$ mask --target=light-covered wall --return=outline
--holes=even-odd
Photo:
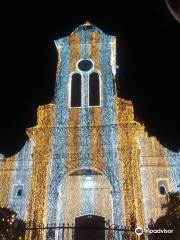
[[[17,212],[17,217],[21,219],[26,219],[27,214],[27,210],[29,198],[29,193],[31,176],[32,172],[31,173],[32,163],[33,142],[34,141],[30,140],[26,142],[26,143],[19,153],[18,152],[15,156],[15,164],[14,169],[12,173],[12,176],[11,185],[9,189],[10,190],[9,192],[8,207],[11,208]],[[18,190],[22,191],[20,196],[18,196]]]
[[[135,217],[138,226],[146,227],[151,217],[156,218],[162,214],[161,204],[164,199],[159,193],[159,183],[167,183],[167,191],[177,191],[180,183],[179,154],[173,153],[162,147],[155,137],[148,137],[143,125],[134,120],[133,106],[131,102],[118,98],[113,88],[116,71],[116,38],[106,34],[93,25],[81,25],[69,36],[55,41],[58,53],[57,73],[54,103],[38,107],[37,126],[27,129],[29,139],[19,153],[12,157],[4,159],[1,155],[0,164],[0,205],[12,207],[17,212],[18,216],[28,221],[36,220],[37,224],[51,224],[74,223],[77,216],[92,214],[103,216],[112,223],[122,226],[130,227],[132,221]],[[88,107],[88,90],[89,72],[82,72],[77,69],[77,62],[81,59],[92,59],[94,71],[99,72],[100,82],[101,98],[100,107]],[[71,74],[78,71],[82,76],[82,108],[70,108],[70,96]],[[56,232],[47,237],[42,232],[38,239],[52,239],[60,237],[60,233]],[[23,194],[20,199],[15,196],[16,186],[22,186]],[[26,239],[33,239],[32,233],[28,232]]]
[[[57,78],[55,96],[55,119],[53,137],[53,143],[51,163],[51,176],[49,188],[49,198],[48,223],[55,222],[57,218],[61,224],[67,217],[65,208],[70,207],[65,201],[67,196],[66,183],[63,179],[72,171],[78,169],[94,169],[101,172],[107,179],[110,183],[112,188],[109,198],[112,198],[112,210],[110,210],[113,215],[113,220],[111,217],[111,222],[121,225],[123,222],[123,213],[121,203],[122,194],[121,189],[119,165],[117,127],[116,122],[114,98],[113,85],[113,79],[115,76],[116,65],[115,44],[115,37],[107,35],[97,28],[93,26],[88,27],[80,26],[69,36],[55,41],[59,56],[59,67],[57,73]],[[89,107],[88,100],[88,90],[89,72],[82,72],[77,69],[77,62],[82,59],[91,59],[93,66],[92,72],[95,71],[99,73],[100,81],[101,102],[99,107]],[[81,108],[70,108],[69,104],[71,73],[78,72],[82,75],[82,104]],[[82,190],[79,186],[79,196],[76,201],[81,201],[76,205],[80,208],[77,212],[81,215],[92,213],[88,204],[83,204],[81,196],[84,194]],[[60,205],[64,206],[59,212],[60,218],[57,217],[58,202],[57,195],[59,184],[66,184],[62,187],[61,196],[62,201]],[[96,203],[94,200],[92,209],[96,209]],[[104,215],[105,209],[102,209],[101,215]],[[93,214],[101,214],[97,210]],[[106,210],[108,213],[109,209],[106,205]],[[73,217],[73,222],[76,220]]]
[[[155,137],[149,137],[147,132],[143,132],[141,136],[139,136],[137,140],[140,150],[140,162],[141,180],[143,195],[144,206],[145,222],[147,227],[151,220],[155,221],[159,217],[165,213],[161,208],[162,204],[166,201],[165,195],[160,195],[160,187],[161,185],[165,186],[167,192],[174,192],[179,191],[178,187],[178,182],[180,182],[180,175],[178,174],[180,171],[180,153],[173,153],[163,147]]]

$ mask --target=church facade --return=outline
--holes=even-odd
[[[155,220],[163,214],[161,207],[167,193],[179,191],[180,177],[180,158],[179,154],[164,148],[155,137],[149,137],[143,125],[134,120],[133,107],[131,102],[117,97],[116,90],[116,38],[106,34],[96,27],[87,23],[76,28],[71,35],[55,41],[58,54],[58,59],[54,103],[38,107],[37,126],[26,129],[29,139],[21,150],[14,156],[5,159],[1,154],[0,167],[0,205],[9,207],[16,211],[19,218],[28,221],[36,220],[38,224],[49,225],[53,224],[60,225],[64,223],[75,224],[75,220],[81,216],[100,216],[111,224],[129,227],[132,219],[136,219],[137,225],[146,228],[151,219]],[[58,231],[51,239],[60,239]],[[43,234],[38,239],[50,239]],[[30,233],[26,239],[33,239]]]

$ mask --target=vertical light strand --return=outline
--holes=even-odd
[[[68,108],[69,116],[67,124],[67,158],[66,171],[67,173],[66,178],[66,182],[64,194],[64,202],[67,202],[64,206],[63,214],[64,222],[71,224],[73,224],[76,216],[80,215],[80,180],[78,176],[71,175],[70,173],[80,168],[80,108]],[[74,33],[69,37],[70,51],[70,69],[71,73],[76,70],[76,66],[77,62],[80,58],[80,39],[79,33]],[[69,87],[69,95],[71,90]],[[76,200],[74,203],[74,198]],[[68,80],[71,81],[71,79]],[[70,81],[69,84],[70,86]]]
[[[70,66],[69,68],[70,57],[69,38],[65,37],[56,41],[56,44],[60,50],[59,51],[59,56],[61,64],[59,73],[56,78],[55,99],[55,117],[53,133],[53,137],[52,144],[53,144],[52,151],[51,162],[52,162],[51,166],[50,175],[51,176],[49,185],[48,200],[48,224],[57,224],[62,225],[63,221],[64,198],[65,184],[65,178],[67,165],[67,124],[69,115],[68,108],[68,84],[69,74]],[[54,239],[54,231],[51,235],[47,235],[49,239]],[[57,205],[59,196],[62,200],[61,205]],[[56,223],[57,216],[57,212],[59,212],[59,221],[60,222]],[[58,189],[62,189],[61,191]]]
[[[94,185],[95,190],[94,197],[94,214],[96,215],[103,216],[107,222],[109,220],[111,225],[113,222],[112,209],[113,211],[112,197],[111,195],[112,187],[109,181],[105,175],[103,174],[96,174],[98,175],[93,175],[92,181],[93,180],[95,187]]]
[[[80,146],[80,126],[79,128],[80,122],[80,109],[76,108],[76,109],[71,108],[73,109],[69,109],[69,117],[67,131],[67,173],[71,172],[76,169],[80,167],[80,152],[79,154]]]
[[[116,60],[116,38],[114,38],[111,42],[111,63],[110,61],[113,75],[113,77],[116,77],[116,67],[117,69]]]
[[[9,157],[2,159],[1,158],[0,167],[0,206],[3,207],[7,207],[8,203],[10,190],[12,182],[12,175],[14,171],[16,171],[15,167],[15,163],[16,159],[15,156],[11,156],[13,157]]]
[[[71,172],[72,170],[80,167],[80,152],[79,154],[80,148],[80,108],[70,108],[68,109],[69,113],[69,117],[67,125],[67,172]],[[76,66],[77,62],[80,58],[80,50],[81,52],[80,45],[80,38],[79,33],[74,33],[69,37],[70,51],[70,70],[71,72],[76,71]],[[70,96],[70,93],[71,89],[70,88],[68,93]],[[69,82],[68,84],[70,85],[71,78],[70,80],[69,78]]]
[[[93,60],[94,64],[94,68],[98,70],[100,69],[99,56],[99,46],[100,42],[99,44],[100,39],[99,36],[99,32],[90,32],[89,34],[90,50],[90,58]]]
[[[82,80],[83,78],[82,85],[82,104],[80,118],[80,165],[82,169],[85,168],[90,168],[90,142],[89,121],[89,117],[88,96],[88,77],[89,77],[87,72],[83,72],[85,73],[82,73]],[[90,32],[81,30],[80,33],[81,53],[80,57],[82,58],[80,59],[85,59],[89,58],[89,33]],[[81,215],[88,214],[87,210],[88,210],[86,205],[85,202],[85,197],[84,193],[83,188],[84,181],[83,183],[83,178],[79,178],[81,179],[80,185],[80,189],[81,209]]]
[[[126,227],[130,227],[133,221],[136,220],[136,223],[140,226],[144,226],[144,218],[142,196],[141,182],[140,171],[140,160],[138,147],[136,143],[136,135],[138,135],[141,128],[140,124],[134,122],[133,109],[131,102],[124,100],[116,98],[116,111],[118,130],[119,142],[119,146],[118,148],[121,155],[120,163],[121,175],[121,180],[123,192],[123,196],[124,220]]]
[[[131,151],[132,167],[133,185],[134,195],[135,210],[135,214],[137,222],[137,225],[140,226],[144,227],[144,213],[142,195],[141,177],[140,174],[140,160],[139,149],[137,148],[136,139],[136,135],[140,134],[139,133],[138,128],[139,127],[138,124],[134,124],[132,128],[132,132],[131,133],[133,137],[132,138],[132,149]]]
[[[90,110],[90,127],[91,141],[90,145],[91,153],[91,164],[92,168],[94,168],[102,172],[103,172],[103,151],[102,146],[101,131],[100,131],[102,124],[101,113],[102,115],[101,108],[102,107],[91,107]],[[94,62],[94,69],[100,71],[99,54],[99,44],[100,39],[99,36],[99,32],[90,32],[89,35],[89,42],[90,46],[89,48],[90,52],[90,56],[93,62]]]
[[[64,208],[63,212],[64,212],[63,216],[64,220],[64,223],[69,223],[70,225],[75,223],[75,218],[81,215],[80,200],[80,179],[81,177],[82,176],[71,173],[73,174],[66,176],[66,185],[64,195],[64,200],[66,204],[64,204]]]
[[[21,219],[26,220],[26,216],[28,204],[29,195],[30,181],[31,177],[32,157],[33,146],[34,144],[32,140],[30,138],[25,144],[21,150],[15,155],[16,158],[16,162],[15,167],[16,171],[13,171],[12,183],[11,184],[10,191],[10,195],[8,204],[9,208],[11,208],[17,213],[17,217]],[[19,188],[23,191],[20,197],[17,196],[17,192]]]
[[[101,108],[97,107],[94,107],[90,109],[90,125],[91,143],[91,164],[92,168],[94,168],[102,172],[104,171],[103,152],[102,143],[101,128],[102,124],[101,115]]]
[[[70,73],[71,73],[77,70],[76,67],[76,65],[78,61],[80,58],[80,50],[81,52],[80,43],[80,34],[78,33],[73,33],[73,34],[69,36],[70,53]]]
[[[52,145],[52,127],[54,119],[54,107],[53,103],[48,105],[42,106],[38,108],[38,124],[36,127],[28,129],[27,134],[32,138],[35,143],[33,154],[32,172],[30,193],[27,221],[36,221],[37,224],[46,224],[47,219],[47,202],[46,197],[47,199],[48,185],[48,177],[49,173],[48,171],[51,147]],[[26,236],[26,239],[32,239],[33,235],[31,230]],[[38,240],[44,239],[43,233],[41,232]]]
[[[180,191],[180,151],[178,152],[174,152],[170,150],[167,149],[166,151],[168,164],[169,168],[170,179],[172,186],[172,190],[173,192],[177,192]]]
[[[100,36],[100,61],[101,71],[103,83],[103,93],[102,124],[103,126],[101,130],[102,138],[103,149],[104,159],[104,165],[105,173],[109,180],[112,186],[113,212],[114,219],[114,223],[118,225],[122,225],[122,217],[121,194],[121,189],[119,175],[120,174],[118,164],[119,158],[117,150],[118,145],[117,140],[117,133],[115,116],[114,101],[113,90],[112,71],[110,63],[110,53],[111,55],[110,46],[111,42],[113,38],[102,33]],[[122,239],[122,236],[119,238]]]

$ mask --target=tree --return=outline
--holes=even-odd
[[[17,213],[12,210],[8,208],[2,207],[0,207],[0,240],[23,240],[25,237],[25,222],[17,218]]]
[[[155,223],[151,222],[149,225],[149,228],[153,230],[163,229],[171,231],[172,230],[173,230],[172,233],[154,233],[149,236],[149,239],[154,240],[162,240],[160,239],[167,240],[179,240],[180,238],[180,193],[178,192],[171,192],[173,193],[168,193],[166,197],[166,203],[162,205],[162,209],[165,209],[166,211],[165,215],[157,219]]]
[[[172,193],[168,193],[167,198],[166,196],[167,201],[168,202],[162,205],[163,210],[165,207],[166,211],[166,214],[167,218],[173,222],[176,221],[180,221],[180,193],[178,192],[173,193],[172,191]]]

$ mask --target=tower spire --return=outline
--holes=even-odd
[[[87,21],[82,25],[85,26],[92,26],[92,24],[88,21]]]

